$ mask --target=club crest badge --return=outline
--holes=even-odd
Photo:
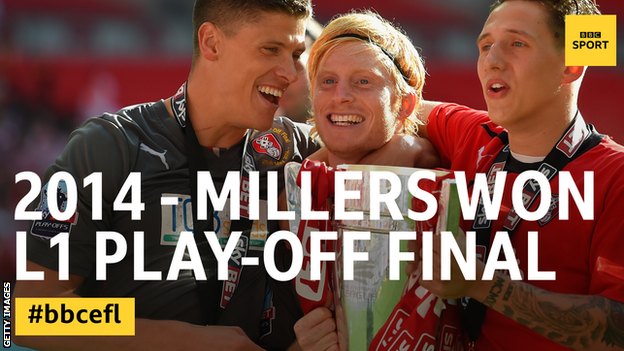
[[[273,134],[268,134],[262,135],[255,139],[252,143],[253,147],[255,151],[262,154],[266,154],[276,160],[280,160],[282,153],[282,147]]]

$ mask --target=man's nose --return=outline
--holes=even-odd
[[[485,62],[487,66],[487,68],[494,69],[494,68],[503,69],[505,68],[505,48],[498,42],[493,44],[488,51],[485,58]]]
[[[352,86],[350,85],[348,81],[342,80],[336,84],[336,88],[334,94],[334,99],[336,103],[348,102],[353,100],[354,95],[352,90]]]
[[[297,81],[298,77],[298,72],[295,60],[292,58],[286,60],[276,69],[276,74],[280,77],[284,78],[289,85]]]

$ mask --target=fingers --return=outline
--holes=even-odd
[[[294,327],[298,342],[302,350],[307,351],[315,351],[338,350],[338,338],[336,332],[336,324],[329,309],[324,307],[318,307],[306,315],[297,322]]]
[[[308,330],[313,328],[321,324],[325,321],[329,319],[333,320],[331,311],[325,307],[318,307],[313,310],[298,321],[296,323],[294,327],[296,333],[299,331],[302,335]],[[334,327],[335,329],[335,322]]]
[[[415,261],[413,262],[409,262],[406,267],[405,270],[406,275],[408,275],[408,276],[415,273],[419,267],[420,263]]]
[[[469,292],[475,281],[471,278],[467,278],[464,271],[466,269],[466,239],[463,231],[459,231],[458,236],[454,238],[446,232],[440,235],[433,235],[431,245],[425,249],[431,251],[423,262],[422,267],[432,271],[423,272],[420,281],[421,285],[440,298],[449,299],[459,298],[465,296],[469,296]],[[472,251],[474,249],[474,236],[471,240]],[[446,241],[442,250],[442,237]],[[442,262],[442,252],[445,251],[444,262]],[[450,245],[456,246],[460,252],[453,248]],[[444,270],[444,278],[441,277]],[[424,280],[425,277],[429,279]]]
[[[409,240],[407,245],[410,252],[415,252],[415,253],[419,251],[419,244],[417,240]]]
[[[328,293],[328,297],[323,307],[329,308],[328,309],[332,307],[333,303],[333,291],[331,291]]]
[[[338,338],[337,334],[335,331],[328,333],[324,336],[318,341],[314,344],[313,348],[301,348],[305,351],[311,350],[312,351],[328,351],[339,350]]]
[[[408,263],[405,269],[405,271],[408,276],[416,272],[418,268],[418,265],[421,260],[422,256],[422,254],[419,243],[417,240],[410,240],[407,244],[408,250],[409,252],[413,252],[414,254],[414,260]]]
[[[339,348],[338,337],[335,331],[332,333],[328,334],[321,340],[317,343],[317,350],[330,351],[339,351]]]

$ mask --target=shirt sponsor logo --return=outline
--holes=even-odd
[[[557,145],[556,148],[565,154],[569,158],[573,157],[581,145],[586,135],[585,128],[578,128],[577,125],[573,125],[568,131]]]
[[[231,299],[236,289],[239,282],[242,269],[242,258],[246,256],[247,251],[249,247],[249,241],[246,236],[242,235],[239,240],[231,256],[228,261],[228,279],[223,284],[220,308],[225,308]]]
[[[185,89],[186,83],[180,87],[176,93],[172,98],[174,112],[179,123],[184,129],[186,125],[186,117],[187,119],[186,110]]]
[[[263,310],[262,319],[260,327],[260,332],[261,338],[267,336],[272,333],[273,327],[273,321],[275,318],[275,308],[273,302],[273,294],[268,281],[265,289],[265,297]]]
[[[267,216],[267,202],[264,200],[259,200],[259,210],[260,220],[253,220],[250,236],[249,250],[263,250],[269,232]],[[222,211],[215,211],[214,216],[214,230],[223,249],[224,248],[230,235],[232,224],[230,218],[230,200],[228,197]]]
[[[182,232],[193,232],[192,200],[190,195],[178,194],[162,194],[162,197],[177,198],[177,203],[174,205],[165,205],[161,206],[161,237],[160,244],[174,246],[177,244],[179,237]]]
[[[162,194],[162,197],[178,198],[176,205],[165,205],[161,206],[161,239],[160,244],[175,246],[182,232],[193,232],[193,214],[191,196],[182,194]],[[259,205],[260,220],[253,221],[250,236],[249,248],[252,250],[263,250],[268,235],[267,204],[266,200],[260,200]],[[231,229],[231,224],[229,206],[230,199],[228,198],[222,211],[215,211],[213,215],[213,227],[222,248],[224,248],[230,235]]]
[[[547,224],[558,215],[558,211],[559,195],[557,194],[552,194],[551,198],[551,202],[548,211],[544,217],[538,221],[538,224],[542,227],[546,225]]]

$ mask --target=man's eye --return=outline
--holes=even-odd
[[[328,78],[323,81],[326,84],[331,84],[335,83],[335,80],[330,78]]]
[[[265,50],[275,53],[279,52],[278,51],[278,48],[274,47],[265,47]]]
[[[486,51],[490,50],[491,46],[492,45],[487,44],[482,46],[482,50]]]
[[[524,46],[524,43],[516,41],[512,44],[516,47],[520,47]]]
[[[367,79],[360,79],[359,82],[361,84],[369,84],[369,80]]]

